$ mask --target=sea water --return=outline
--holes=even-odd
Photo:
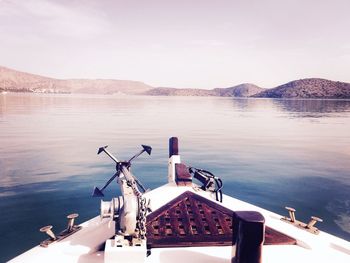
[[[21,94],[7,93],[0,96],[0,262],[7,260],[36,245],[48,237],[39,231],[39,227],[50,224],[56,233],[64,229],[67,223],[66,215],[73,212],[79,213],[78,224],[99,214],[99,199],[90,197],[94,186],[101,187],[115,173],[115,165],[105,154],[97,155],[97,147],[109,145],[108,149],[119,159],[126,160],[139,151],[142,144],[152,145],[152,156],[143,155],[134,161],[132,171],[146,187],[152,189],[167,182],[168,137],[178,136],[181,158],[185,164],[210,171],[222,179],[224,183],[224,193],[286,216],[285,206],[295,207],[297,219],[307,222],[312,215],[320,217],[325,221],[316,225],[321,229],[350,241],[350,100],[293,100],[198,97],[107,96],[43,94]],[[113,182],[106,191],[105,201],[120,193],[118,185]]]

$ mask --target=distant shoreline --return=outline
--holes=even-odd
[[[49,92],[45,93],[41,92],[21,91],[0,91],[0,95],[13,94],[26,94],[31,95],[29,94],[42,95],[68,95],[84,98],[84,97],[89,98],[107,97],[113,98],[114,97],[118,98],[129,97],[142,97],[146,98],[148,97],[169,98],[173,97],[182,98],[216,98],[229,99],[229,98],[237,100],[272,100],[307,101],[313,101],[317,100],[321,101],[325,100],[334,101],[350,101],[350,98],[279,98],[257,97],[240,97],[206,96],[192,96],[176,95],[172,96],[164,95],[154,95],[136,94],[130,95],[132,94],[99,94],[93,93],[95,94],[87,93],[51,93]]]
[[[282,85],[269,89],[265,89],[251,83],[245,83],[225,88],[217,88],[209,90],[205,89],[176,88],[164,87],[153,87],[144,83],[139,81],[104,79],[69,79],[65,80],[46,77],[18,71],[0,66],[0,92],[44,93],[47,94],[85,94],[108,95],[135,95],[158,96],[176,96],[199,97],[227,97],[246,98],[250,97],[259,98],[278,98],[301,99],[350,99],[350,83],[329,80],[318,78],[310,78],[291,81]]]

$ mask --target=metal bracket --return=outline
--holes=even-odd
[[[71,235],[75,233],[81,229],[83,227],[75,225],[72,227],[70,231],[66,229],[58,234],[55,239],[51,238],[45,240],[40,243],[40,246],[45,248],[49,246],[51,244],[55,242],[58,242]]]
[[[319,230],[314,226],[317,222],[322,222],[324,221],[320,218],[313,216],[312,215],[311,219],[308,224],[306,224],[300,221],[296,220],[296,218],[295,214],[296,210],[294,208],[290,207],[285,207],[286,211],[287,209],[289,213],[289,217],[284,216],[286,217],[281,218],[282,221],[286,222],[295,226],[299,228],[307,231],[313,234],[319,234]]]
[[[318,236],[319,232],[318,228],[314,227],[315,226],[308,227],[308,224],[304,223],[300,221],[296,220],[293,223],[289,218],[285,216],[280,219],[285,222],[293,225],[299,228],[309,232]]]

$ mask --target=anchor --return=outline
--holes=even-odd
[[[147,145],[140,145],[142,146],[142,150],[136,154],[127,161],[122,162],[120,161],[115,157],[107,150],[105,149],[109,146],[108,145],[101,147],[98,150],[97,154],[101,154],[99,153],[104,152],[116,163],[116,173],[108,180],[104,186],[100,189],[97,187],[94,188],[92,196],[95,197],[102,197],[104,196],[103,192],[108,186],[115,178],[120,176],[120,173],[123,173],[127,180],[128,181],[131,179],[135,180],[135,181],[140,188],[144,191],[146,191],[144,187],[142,185],[129,171],[129,169],[131,165],[131,161],[135,159],[143,153],[145,152],[149,155],[151,155],[152,147]]]

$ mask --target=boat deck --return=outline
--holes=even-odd
[[[350,262],[350,243],[346,241],[321,231],[316,235],[296,227],[281,220],[282,216],[252,205],[229,196],[224,195],[222,203],[217,202],[210,193],[201,190],[195,185],[188,185],[180,186],[170,183],[146,193],[145,196],[151,200],[152,213],[148,217],[148,228],[153,228],[149,237],[149,252],[145,262],[231,262],[231,256],[232,248],[229,235],[231,230],[228,214],[234,211],[258,211],[265,217],[266,237],[262,253],[262,262],[276,263],[281,262],[329,262],[346,263]],[[59,242],[52,244],[47,248],[38,246],[15,258],[11,262],[52,262],[56,260],[60,262],[104,262],[104,251],[100,249],[108,239],[112,238],[115,226],[113,221],[96,217],[80,225],[83,229]],[[201,217],[191,217],[191,211],[196,210],[202,217],[213,218],[216,223],[214,212],[218,214],[219,226],[206,224]],[[191,221],[195,222],[197,232],[199,237],[210,236],[210,242],[195,238],[196,234],[192,227]],[[176,233],[175,240],[181,243],[181,235],[185,231],[181,246],[172,246],[174,241],[171,235]],[[281,244],[272,245],[276,236],[283,236]],[[172,222],[167,216],[174,213],[178,216]],[[220,227],[223,231],[222,238],[217,237],[221,232]],[[168,225],[174,225],[169,228]],[[158,241],[163,238],[162,242]],[[166,223],[170,220],[170,224]]]

